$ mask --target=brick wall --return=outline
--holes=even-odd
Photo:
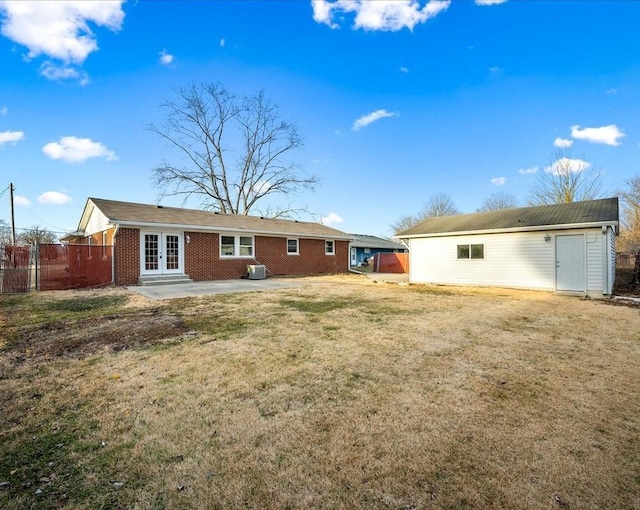
[[[246,275],[246,265],[251,264],[263,264],[267,266],[268,276],[328,274],[342,273],[348,271],[348,241],[335,241],[335,255],[325,255],[325,241],[321,239],[299,239],[299,255],[287,255],[287,238],[255,236],[255,257],[247,259],[221,259],[219,255],[219,237],[218,233],[185,232],[184,255],[185,273],[195,281],[219,280],[240,278]],[[115,285],[137,285],[140,272],[140,231],[136,229],[120,228],[115,239],[114,249],[115,265]],[[187,234],[190,241],[186,242]]]
[[[140,231],[136,229],[124,228],[120,228],[115,238],[114,250],[115,280],[115,285],[133,285],[138,283],[138,278],[140,274]]]
[[[325,255],[325,240],[299,239],[299,255],[287,255],[287,238],[255,236],[255,257],[248,259],[221,259],[219,255],[219,238],[218,233],[184,232],[190,239],[190,244],[185,243],[185,271],[194,281],[229,279],[239,278],[246,275],[246,265],[251,264],[263,264],[267,266],[268,276],[283,275],[305,275],[347,272],[348,263],[348,241],[335,241],[335,255]]]

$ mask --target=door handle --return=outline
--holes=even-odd
[[[560,264],[560,262],[558,261],[556,261],[556,268],[559,268]]]

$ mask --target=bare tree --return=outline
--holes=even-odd
[[[316,175],[307,176],[298,165],[288,159],[290,153],[304,144],[295,125],[282,119],[279,107],[267,98],[262,90],[253,95],[237,98],[218,83],[195,85],[175,89],[177,100],[163,103],[167,116],[162,126],[151,125],[148,129],[163,138],[185,158],[186,166],[175,166],[166,162],[152,169],[154,183],[161,191],[161,196],[182,196],[185,202],[190,197],[197,196],[204,208],[232,214],[249,214],[262,199],[279,195],[290,196],[303,189],[313,190],[319,181]],[[299,210],[289,205],[284,209],[267,208],[271,217],[295,215]]]
[[[619,251],[631,251],[636,252],[640,251],[640,174],[625,180],[627,188],[619,192],[622,199],[621,233],[617,241]]]
[[[459,212],[450,196],[445,193],[438,193],[430,197],[426,203],[421,214],[422,218],[445,216],[459,214]]]
[[[45,229],[38,226],[33,226],[17,235],[17,243],[30,245],[37,244],[51,244],[56,242],[57,236],[53,233]]]
[[[11,229],[9,225],[6,220],[0,219],[0,246],[4,245],[8,245],[12,244],[12,240]]]
[[[445,193],[438,193],[430,197],[424,205],[422,211],[416,215],[408,215],[400,218],[390,225],[395,234],[408,229],[416,225],[425,219],[432,217],[447,216],[459,214],[459,212],[450,196]]]
[[[478,210],[478,212],[483,212],[515,208],[518,207],[518,203],[517,199],[514,195],[503,192],[496,192],[485,198],[482,205]]]
[[[597,199],[603,197],[600,171],[592,168],[591,164],[582,159],[572,158],[567,151],[560,150],[554,153],[551,163],[539,173],[538,180],[531,190],[530,205],[547,205]]]
[[[417,215],[407,215],[399,218],[390,225],[391,229],[395,233],[401,232],[413,227],[421,221],[421,218]]]

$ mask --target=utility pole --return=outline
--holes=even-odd
[[[13,245],[15,245],[16,241],[15,227],[14,206],[14,187],[12,183],[10,183],[10,197],[11,219],[11,240]]]

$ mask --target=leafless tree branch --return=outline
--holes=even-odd
[[[282,119],[279,107],[266,98],[263,90],[239,100],[218,83],[197,85],[193,84],[176,90],[177,100],[166,102],[161,106],[167,110],[165,122],[161,126],[151,125],[147,129],[163,138],[173,148],[177,149],[185,163],[184,167],[175,166],[165,162],[152,169],[152,180],[162,196],[181,196],[186,200],[191,197],[199,197],[203,207],[226,213],[247,214],[261,201],[273,195],[292,195],[304,189],[314,190],[319,182],[318,176],[305,174],[301,167],[289,159],[289,155],[304,144],[296,125]],[[271,216],[283,217],[297,214],[303,210],[290,207],[282,209],[267,208]]]

